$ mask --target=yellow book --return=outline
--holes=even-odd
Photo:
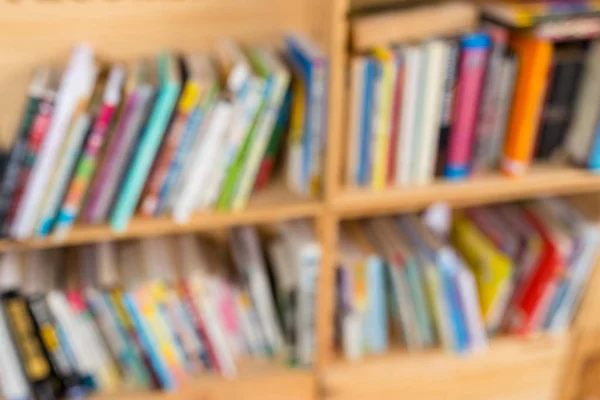
[[[498,250],[490,240],[467,218],[459,212],[455,217],[451,235],[453,243],[463,256],[476,277],[482,314],[488,331],[495,331],[499,325],[509,298],[513,272],[513,267],[511,259]]]
[[[302,168],[303,162],[302,158],[303,151],[302,140],[304,129],[305,120],[304,116],[305,112],[305,92],[304,83],[299,79],[295,79],[292,84],[293,88],[293,94],[290,119],[290,126],[288,142],[288,150],[286,163],[287,171],[287,185],[299,193],[304,193],[303,186]]]
[[[381,69],[381,76],[379,80],[376,95],[378,96],[375,120],[375,136],[372,178],[372,188],[379,190],[384,189],[386,185],[386,181],[389,152],[389,147],[391,124],[394,89],[394,82],[396,74],[396,65],[393,52],[386,48],[379,47],[374,50],[374,56],[379,61],[379,65]]]

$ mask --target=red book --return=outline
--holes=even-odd
[[[395,181],[395,177],[397,157],[397,145],[399,133],[399,127],[401,115],[400,115],[404,82],[404,66],[403,61],[397,60],[397,72],[392,107],[391,126],[389,150],[389,155],[387,167],[387,181],[388,185],[393,185]]]
[[[528,275],[523,280],[516,294],[511,307],[511,315],[508,328],[510,332],[524,334],[533,332],[547,309],[548,303],[555,293],[559,276],[564,272],[565,266],[558,247],[552,239],[550,229],[533,211],[525,208],[523,214],[529,223],[539,234],[542,240],[542,250],[536,264]]]
[[[197,333],[201,340],[203,348],[203,353],[200,355],[204,364],[208,368],[213,368],[214,370],[221,371],[221,367],[218,363],[218,360],[216,356],[215,351],[208,337],[204,323],[197,309],[187,282],[181,280],[178,285],[178,290],[181,298],[191,318]]]

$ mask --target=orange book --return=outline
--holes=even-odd
[[[519,176],[526,172],[532,158],[547,86],[547,82],[552,60],[552,42],[525,35],[512,37],[509,44],[518,57],[520,65],[506,137],[502,167],[503,172],[511,176]]]

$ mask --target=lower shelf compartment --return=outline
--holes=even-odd
[[[480,354],[461,356],[445,353],[441,349],[409,354],[405,351],[393,351],[383,356],[374,356],[354,362],[342,361],[335,363],[324,371],[321,384],[327,400],[391,399],[446,400],[546,400],[557,398],[562,374],[562,364],[565,359],[569,341],[567,335],[559,337],[542,336],[531,338],[516,338],[510,337],[494,339],[490,344],[489,350]]]
[[[233,379],[227,379],[214,375],[203,375],[192,379],[176,392],[170,393],[157,391],[153,392],[124,392],[98,394],[93,396],[91,400],[233,400],[310,400],[315,399],[317,394],[315,375],[310,369],[293,369],[279,364],[275,364],[267,361],[243,361],[239,368],[238,376]]]

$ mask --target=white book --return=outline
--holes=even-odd
[[[291,77],[289,72],[274,52],[269,51],[262,49],[258,49],[257,52],[262,59],[264,64],[269,70],[271,82],[271,89],[265,102],[265,106],[262,114],[258,116],[256,131],[247,156],[246,163],[242,171],[232,205],[232,210],[239,210],[246,206],[249,197],[254,186],[257,174],[275,126]]]
[[[258,315],[263,332],[274,355],[275,354],[280,354],[283,349],[284,344],[283,335],[276,315],[273,296],[269,287],[265,261],[262,255],[257,232],[254,228],[246,226],[234,228],[230,232],[230,236],[233,258],[241,276],[245,277],[255,309]]]
[[[600,102],[600,89],[596,83],[600,81],[600,40],[593,40],[587,54],[583,74],[580,80],[580,85],[570,126],[567,132],[566,147],[568,153],[572,159],[581,164],[587,164],[589,155],[596,135],[596,131],[598,120],[598,105]]]
[[[343,317],[342,326],[342,344],[345,357],[349,360],[356,360],[361,358],[363,354],[362,332],[363,326],[363,319],[361,314],[356,311],[351,311]]]
[[[309,365],[313,362],[316,344],[315,335],[316,294],[322,253],[320,245],[307,221],[288,221],[280,224],[280,229],[293,260],[298,276],[298,292],[296,318],[296,341],[297,345],[296,352],[298,360],[302,365]]]
[[[351,68],[350,98],[351,104],[349,112],[349,120],[348,127],[349,131],[348,150],[346,166],[346,183],[350,185],[355,185],[359,182],[357,180],[360,156],[360,133],[362,122],[365,117],[362,112],[362,107],[364,87],[364,79],[365,59],[362,57],[356,57],[352,59]]]
[[[402,98],[399,137],[397,142],[396,179],[396,185],[401,186],[405,186],[411,184],[411,165],[414,157],[418,156],[413,153],[413,149],[415,140],[415,131],[417,124],[418,109],[417,100],[420,88],[419,84],[421,71],[421,60],[423,56],[421,47],[416,46],[411,46],[404,50],[405,69],[404,80],[404,84]]]
[[[247,352],[252,355],[262,355],[264,352],[264,342],[261,334],[260,329],[256,329],[253,323],[251,313],[253,312],[248,294],[242,289],[238,287],[233,287],[238,320],[240,323],[243,334]]]
[[[52,119],[40,148],[38,156],[31,172],[30,178],[24,190],[22,200],[15,217],[11,230],[11,235],[17,238],[23,238],[30,237],[34,231],[36,219],[49,182],[50,175],[54,169],[55,163],[67,129],[78,100],[78,95],[84,88],[89,71],[94,67],[93,52],[89,46],[81,45],[76,47],[71,57],[68,68],[63,76],[55,101],[55,105]]]
[[[17,355],[15,345],[11,337],[3,307],[0,307],[0,341],[3,345],[3,350],[0,359],[0,378],[1,392],[6,400],[26,400],[32,398],[27,381]]]
[[[468,330],[469,338],[469,348],[471,351],[478,352],[485,350],[487,347],[487,336],[482,316],[476,282],[473,273],[462,263],[457,258],[457,262],[460,266],[457,271],[456,276],[457,282],[460,289],[459,292],[464,311],[466,326]]]
[[[423,98],[422,105],[420,131],[415,137],[414,155],[413,164],[414,168],[413,183],[423,185],[430,183],[434,178],[438,149],[441,121],[442,104],[444,95],[444,83],[449,53],[448,44],[441,40],[433,40],[426,43],[423,51],[427,53],[427,67],[425,81],[425,87],[422,94]]]
[[[195,208],[196,202],[205,186],[209,176],[214,172],[215,163],[219,156],[218,151],[229,126],[232,114],[232,107],[230,103],[221,100],[217,102],[215,108],[212,112],[207,129],[197,150],[188,162],[192,163],[186,175],[182,190],[175,202],[173,210],[175,221],[179,223],[184,223],[188,221]]]
[[[97,76],[98,68],[95,66],[88,71],[84,71],[84,81],[77,100],[77,107],[86,107],[86,110],[80,110],[81,113],[76,115],[70,126],[60,151],[57,167],[50,178],[48,188],[49,190],[41,206],[41,212],[36,223],[37,230],[37,234],[43,236],[47,235],[50,229],[51,220],[53,221],[61,205],[62,200],[69,183],[73,169],[77,161],[80,150],[92,121],[92,118],[87,109],[88,103],[92,95]]]
[[[211,175],[205,189],[198,200],[197,206],[201,209],[209,208],[218,201],[223,184],[229,173],[231,167],[235,162],[246,139],[251,130],[264,95],[265,83],[263,79],[255,74],[244,52],[233,41],[226,41],[223,45],[228,60],[223,62],[228,62],[234,64],[229,73],[234,75],[228,81],[228,87],[233,97],[232,122],[220,149],[218,159],[215,164],[215,169]]]

